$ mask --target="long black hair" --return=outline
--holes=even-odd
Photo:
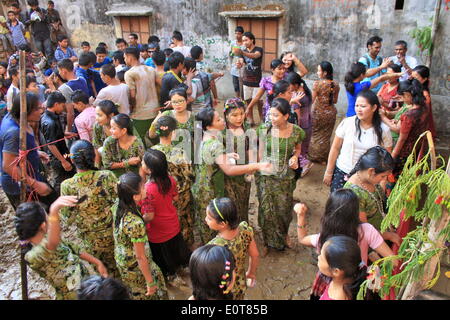
[[[367,100],[368,104],[372,106],[376,105],[377,107],[373,115],[372,122],[373,127],[375,132],[377,136],[378,143],[380,146],[383,142],[383,132],[381,127],[382,121],[380,114],[379,115],[380,104],[379,100],[377,96],[372,90],[367,89],[360,92],[357,97],[361,97]],[[355,117],[355,123],[359,142],[361,141],[361,137],[362,131],[361,133],[360,121],[358,117]]]
[[[128,115],[124,114],[119,114],[115,116],[111,119],[122,129],[126,129],[127,131],[127,135],[132,136],[133,136],[133,124],[131,119]]]
[[[31,92],[27,92],[26,95],[26,100],[27,116],[28,116],[32,113],[39,108],[39,98],[36,94]],[[19,93],[14,99],[10,113],[12,117],[16,120],[20,120],[20,111],[21,99]]]
[[[359,62],[358,62],[351,64],[351,68],[350,71],[346,73],[345,78],[345,86],[347,91],[353,95],[355,90],[354,84],[354,80],[363,75],[366,73],[367,69],[365,65]]]
[[[427,79],[422,85],[424,90],[429,92],[430,91],[429,87],[430,69],[426,66],[422,65],[418,65],[412,70],[415,71],[423,78],[427,78]]]
[[[356,300],[357,295],[361,285],[366,280],[367,274],[367,267],[361,262],[361,250],[356,240],[350,237],[339,235],[330,238],[327,242],[324,252],[325,258],[331,270],[334,268],[344,271],[344,279],[350,279],[353,281],[344,285],[343,288],[348,300]]]
[[[304,80],[298,73],[294,72],[289,72],[285,79],[290,85],[298,85],[302,87],[303,87],[304,90],[306,95],[307,96],[311,99],[312,99],[312,95],[311,91]]]
[[[232,281],[233,273],[236,267],[235,259],[231,251],[225,246],[207,245],[197,249],[192,253],[189,264],[190,274],[193,290],[193,295],[196,300],[232,300],[234,296],[230,293],[226,294],[224,292],[230,281]],[[226,281],[225,285],[221,284]]]
[[[322,72],[326,72],[326,79],[331,80],[333,80],[334,74],[334,72],[333,67],[331,63],[327,61],[322,61],[319,65],[321,68]]]
[[[354,168],[349,174],[350,177],[357,173],[358,171],[362,171],[367,170],[371,168],[375,169],[375,173],[378,174],[393,170],[395,162],[390,153],[385,149],[379,146],[377,146],[367,150],[360,158]]]
[[[168,171],[168,165],[166,157],[164,153],[158,150],[150,149],[145,153],[143,160],[145,164],[151,171],[151,178],[154,180],[158,187],[158,191],[163,195],[168,194],[171,189],[172,185],[171,179],[170,179]]]
[[[412,101],[413,105],[420,107],[417,109],[410,110],[410,112],[414,113],[416,118],[419,118],[426,110],[426,101],[425,97],[423,93],[424,92],[422,84],[418,80],[415,79],[411,80],[401,81],[398,88],[397,93],[401,95],[406,92],[410,93],[412,97]]]
[[[280,80],[273,85],[273,88],[271,92],[269,92],[268,97],[267,96],[269,105],[272,105],[272,103],[274,100],[276,98],[281,94],[285,93],[289,88],[290,84],[288,81],[284,80]]]
[[[318,249],[322,248],[323,244],[331,237],[337,235],[345,235],[357,241],[359,240],[358,228],[360,224],[359,213],[359,199],[353,191],[349,189],[340,189],[332,193],[329,197],[326,204],[324,214],[321,219],[320,234],[318,242]]]
[[[16,211],[14,222],[17,234],[20,241],[27,241],[38,233],[40,227],[45,221],[46,223],[47,215],[43,207],[39,203],[35,202],[30,202],[26,203],[23,203],[19,205]],[[22,249],[25,253],[31,249],[32,245],[29,243],[25,243],[22,247]]]
[[[130,212],[135,215],[142,219],[143,223],[144,221],[142,215],[141,215],[133,197],[134,196],[140,194],[141,190],[142,178],[137,174],[133,172],[130,172],[123,175],[119,178],[118,189],[119,204],[116,212],[115,223],[115,227],[118,228],[122,219],[126,213]]]
[[[85,140],[78,140],[72,145],[70,149],[71,157],[73,163],[77,169],[84,170],[99,170],[95,166],[95,151],[93,145],[89,141]]]
[[[227,128],[228,128],[228,122],[227,118],[229,114],[233,111],[237,109],[243,109],[244,113],[245,111],[246,105],[244,101],[243,101],[239,98],[231,98],[226,101],[224,107],[224,116]]]
[[[284,65],[283,61],[280,59],[275,59],[271,61],[271,70],[275,70],[277,68],[281,65]]]
[[[207,208],[214,218],[218,223],[223,222],[228,223],[231,230],[235,230],[239,225],[240,221],[235,203],[229,198],[217,198],[212,200],[211,200]]]

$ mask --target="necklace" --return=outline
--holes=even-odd
[[[361,186],[357,185],[356,186],[365,191],[366,191],[375,203],[378,211],[382,216],[383,218],[387,215],[384,212],[382,200],[376,187],[375,188],[374,186],[375,190],[373,193],[368,190],[368,188],[366,188],[365,184],[362,180],[359,174],[359,172],[357,172],[357,176]],[[376,196],[374,195],[376,192]]]

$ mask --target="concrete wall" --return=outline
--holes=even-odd
[[[172,31],[176,29],[182,31],[188,45],[200,45],[206,50],[205,58],[212,68],[226,70],[228,66],[228,52],[230,43],[227,20],[217,14],[221,11],[246,11],[272,9],[276,7],[284,9],[284,14],[280,21],[280,51],[292,50],[302,59],[310,71],[307,79],[314,80],[316,67],[321,60],[328,60],[334,65],[337,80],[342,80],[350,64],[366,52],[365,45],[368,38],[372,35],[379,35],[384,39],[381,56],[390,56],[394,54],[393,47],[395,41],[401,39],[406,40],[409,45],[409,54],[421,59],[417,52],[417,47],[408,33],[417,26],[431,25],[430,20],[434,13],[435,0],[405,0],[404,10],[394,11],[395,0],[280,0],[275,2],[258,0],[228,0],[225,5],[222,0],[192,0],[188,1],[174,0],[153,0],[119,1],[111,0],[95,1],[73,0],[55,0],[56,6],[60,11],[67,26],[72,32],[72,42],[76,45],[85,40],[95,43],[102,41],[107,42],[113,49],[115,39],[113,19],[103,14],[115,7],[149,7],[153,9],[151,33],[156,34],[162,38],[162,48],[168,45]],[[441,24],[437,34],[432,71],[432,88],[434,107],[436,118],[438,130],[443,133],[450,134],[449,112],[449,83],[448,79],[449,61],[449,50],[448,39],[450,24],[447,12],[443,3],[440,18]],[[224,97],[232,95],[231,83],[228,78],[219,80],[221,95]],[[345,98],[339,108],[341,112],[346,108]]]

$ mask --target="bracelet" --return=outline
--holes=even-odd
[[[325,176],[333,176],[333,174],[325,173]]]
[[[306,224],[302,226],[298,225],[297,226],[298,229],[305,229],[306,228]]]
[[[146,281],[147,286],[150,287],[157,286],[157,283],[154,281],[150,283],[151,282]]]
[[[128,160],[125,160],[123,163],[125,169],[128,169],[130,166],[128,162]]]

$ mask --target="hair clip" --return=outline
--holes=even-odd
[[[227,261],[224,263],[228,266],[230,266],[232,264],[228,261]]]
[[[219,288],[223,289],[225,286],[223,285],[219,285]]]
[[[28,240],[20,240],[19,243],[21,247],[28,246],[26,245],[30,244],[30,241]]]
[[[225,274],[222,276],[223,281],[224,280],[225,280],[229,277],[229,273]]]

